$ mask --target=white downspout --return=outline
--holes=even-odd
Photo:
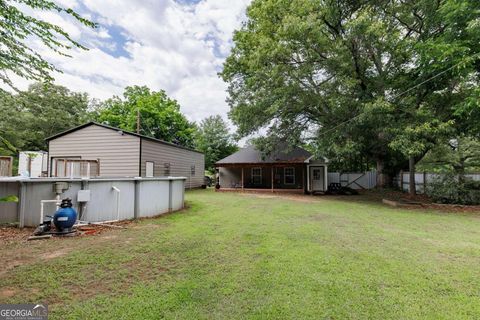
[[[327,164],[325,164],[324,167],[324,192],[328,191],[328,171]]]

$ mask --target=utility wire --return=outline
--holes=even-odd
[[[153,135],[154,137],[154,132],[150,127],[145,121],[140,121],[140,128],[144,130],[145,132],[145,128],[142,126],[146,126],[146,129],[148,129],[148,136]],[[140,120],[145,120],[141,115],[141,113],[139,113],[139,116]]]
[[[425,80],[396,95],[395,95],[389,100],[393,100],[392,101],[401,96],[426,83],[440,76],[456,67],[464,62],[463,60],[459,62],[444,70]],[[320,133],[319,136],[322,136],[330,132],[335,130],[341,126],[354,120],[362,115],[362,113],[359,114],[349,119],[338,124],[332,128],[329,129]],[[471,56],[473,58],[477,58],[480,54],[480,53],[478,53]]]

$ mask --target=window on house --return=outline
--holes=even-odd
[[[252,182],[257,185],[262,183],[262,169],[259,167],[254,167],[251,172],[252,178]]]
[[[164,163],[164,175],[166,176],[170,176],[170,171],[171,173],[170,168],[171,167],[170,163]]]
[[[191,168],[191,175],[194,176],[195,176],[195,165],[192,165]]]
[[[145,176],[148,177],[154,177],[154,162],[147,161],[146,164],[146,172]]]
[[[295,168],[291,167],[286,167],[284,170],[284,183],[287,184],[294,184],[295,182]]]

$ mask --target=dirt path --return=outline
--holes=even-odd
[[[290,193],[292,194],[282,193],[283,194],[276,193],[268,194],[270,193],[262,192],[255,193],[253,192],[247,192],[243,193],[238,193],[243,196],[248,196],[257,198],[268,199],[285,199],[289,200],[302,202],[307,203],[314,203],[319,202],[323,200],[325,200],[324,196],[318,195],[311,196],[313,195],[296,194]]]
[[[238,193],[243,196],[267,199],[283,199],[307,203],[316,203],[329,200],[333,200],[372,203],[382,203],[382,199],[407,199],[418,203],[418,205],[405,206],[401,209],[409,210],[428,209],[442,212],[457,213],[467,213],[480,214],[480,206],[453,205],[449,204],[440,204],[434,203],[427,197],[423,195],[418,195],[414,197],[409,197],[409,195],[398,191],[388,190],[361,190],[358,195],[314,195],[294,194],[284,193],[252,192]]]

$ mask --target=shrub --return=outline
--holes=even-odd
[[[427,187],[427,194],[432,198],[434,202],[452,204],[476,205],[480,204],[480,182],[468,179],[462,182],[458,178],[458,176],[452,173],[448,173],[435,178]]]
[[[18,202],[18,198],[16,196],[12,195],[11,196],[7,196],[2,198],[0,198],[0,202]]]

